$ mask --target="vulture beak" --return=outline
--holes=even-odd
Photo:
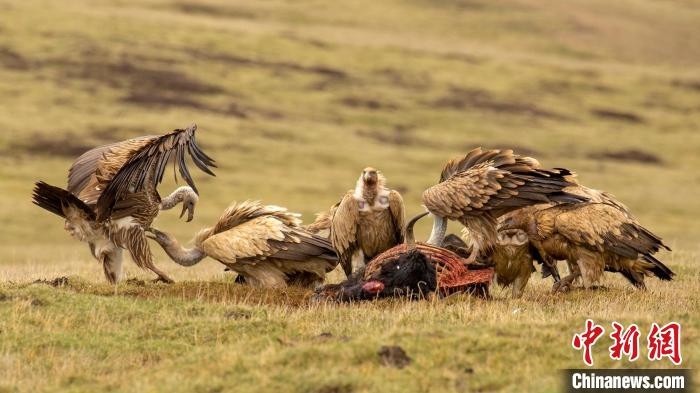
[[[190,202],[188,202],[184,204],[180,215],[179,218],[183,217],[187,210],[188,214],[186,222],[190,222],[193,220],[194,212],[194,204]]]
[[[362,286],[362,289],[366,292],[373,294],[377,294],[384,290],[385,285],[381,282],[372,280],[374,281],[369,281]]]
[[[441,247],[446,234],[447,226],[447,221],[444,217],[438,216],[433,214],[434,221],[433,226],[430,237],[427,242],[428,244],[436,246]]]

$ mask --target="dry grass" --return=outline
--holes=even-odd
[[[562,2],[553,0],[361,1],[328,4],[320,2],[131,1],[51,2],[29,0],[0,3],[0,223],[0,391],[159,391],[303,391],[310,392],[511,390],[556,391],[560,368],[582,365],[568,342],[587,317],[644,324],[676,320],[683,324],[684,367],[694,367],[698,350],[698,242],[700,118],[700,44],[700,9],[691,1]],[[174,214],[164,214],[157,223],[184,240],[215,220],[231,201],[254,198],[302,212],[306,219],[334,203],[367,164],[380,168],[404,195],[409,215],[420,211],[420,192],[435,181],[445,159],[477,146],[508,147],[536,156],[544,165],[574,168],[585,184],[613,192],[675,249],[661,258],[679,275],[671,284],[650,280],[648,292],[636,292],[618,278],[607,278],[605,290],[551,296],[548,283],[534,276],[523,300],[511,300],[497,288],[492,302],[459,297],[436,303],[382,302],[352,306],[308,305],[306,291],[252,291],[232,284],[220,265],[210,260],[190,269],[173,265],[157,250],[157,263],[180,282],[169,287],[148,282],[152,277],[128,264],[128,281],[115,288],[104,285],[100,270],[85,246],[66,237],[59,220],[28,202],[35,179],[63,185],[71,159],[88,146],[188,125],[192,121],[199,123],[198,141],[220,164],[216,179],[195,174],[202,196],[193,224],[178,222]],[[400,344],[415,361],[403,370],[381,367],[376,353],[382,345]],[[621,366],[604,359],[603,345],[595,352],[603,367]],[[68,277],[63,287],[32,283]],[[422,222],[418,236],[427,235],[427,222]],[[162,189],[175,186],[169,178]],[[650,366],[641,360],[632,367]]]

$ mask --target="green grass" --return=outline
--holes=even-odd
[[[641,324],[677,320],[683,324],[684,367],[694,367],[698,350],[698,251],[700,196],[700,76],[700,9],[693,1],[560,1],[505,0],[302,2],[146,1],[0,1],[0,241],[0,391],[99,390],[153,390],[372,391],[557,390],[560,368],[580,366],[580,354],[569,348],[570,338],[588,316],[605,323],[614,319]],[[218,263],[210,260],[188,270],[171,263],[157,250],[157,264],[181,282],[169,287],[138,282],[152,277],[129,263],[125,273],[134,280],[111,289],[86,247],[65,235],[60,220],[30,204],[31,183],[40,179],[62,186],[72,159],[96,144],[183,127],[195,120],[199,126],[198,141],[219,163],[216,179],[194,174],[202,196],[194,222],[185,224],[166,213],[157,222],[184,240],[211,223],[232,200],[257,199],[303,213],[306,220],[335,202],[353,184],[364,166],[378,167],[404,196],[409,216],[420,211],[420,192],[435,182],[445,160],[477,146],[508,147],[537,157],[544,165],[575,169],[584,184],[612,192],[629,205],[642,223],[664,238],[675,251],[660,256],[679,276],[671,284],[650,280],[648,293],[635,292],[618,278],[606,275],[606,290],[549,296],[550,283],[533,276],[522,300],[512,300],[497,287],[493,302],[463,298],[434,303],[384,302],[350,306],[309,306],[306,293],[254,292],[230,284]],[[415,361],[403,371],[380,366],[376,353],[384,344],[401,344]],[[56,288],[31,281],[70,276],[67,286]],[[622,366],[604,359],[604,344],[595,352],[603,367]],[[419,237],[428,235],[428,222],[421,222]],[[238,309],[248,317],[226,318]],[[162,188],[166,192],[175,184],[168,178]],[[334,334],[329,340],[316,337],[325,331]]]

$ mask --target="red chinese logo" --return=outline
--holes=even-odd
[[[591,349],[592,347],[604,333],[604,329],[601,325],[596,325],[591,319],[587,319],[585,331],[579,334],[574,335],[572,342],[573,348],[579,350],[583,349],[583,359],[585,364],[589,366],[593,366],[593,361]]]
[[[625,331],[623,326],[617,322],[613,322],[612,325],[614,330],[610,335],[614,342],[609,348],[610,356],[612,360],[620,360],[623,354],[627,356],[630,361],[635,361],[639,356],[639,338],[640,334],[638,326],[635,324],[630,325]]]
[[[650,332],[647,338],[648,342],[648,359],[652,361],[656,360],[660,360],[664,357],[668,357],[675,365],[680,365],[682,361],[680,346],[680,339],[681,327],[679,323],[672,322],[661,327],[656,323],[652,323]]]
[[[682,361],[681,350],[681,327],[679,323],[671,322],[661,327],[656,323],[652,323],[647,339],[648,357],[650,361],[661,360],[666,357],[676,365],[680,365]],[[640,330],[636,324],[631,324],[625,329],[623,325],[617,322],[612,322],[613,331],[609,335],[613,342],[608,349],[610,358],[614,360],[620,360],[625,356],[631,361],[638,360],[640,352],[639,348]],[[573,336],[572,343],[573,348],[577,350],[583,350],[583,362],[589,366],[593,366],[592,348],[605,332],[603,326],[595,324],[593,320],[587,318],[584,331]]]

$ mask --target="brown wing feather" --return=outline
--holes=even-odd
[[[427,209],[433,213],[451,219],[459,219],[467,215],[476,216],[488,212],[495,217],[524,206],[552,201],[565,202],[577,202],[587,198],[566,193],[562,189],[573,184],[565,178],[571,174],[567,169],[546,170],[539,167],[539,163],[533,158],[516,156],[509,150],[482,150],[478,147],[462,158],[449,161],[443,170],[440,183],[426,190],[423,194],[423,202]]]
[[[106,187],[97,200],[97,207],[98,219],[102,220],[110,215],[116,201],[122,198],[129,193],[143,190],[147,179],[155,186],[159,184],[162,180],[166,165],[172,155],[181,175],[190,187],[197,192],[196,187],[185,162],[185,153],[189,154],[194,164],[207,174],[214,175],[208,167],[215,167],[214,161],[201,150],[196,143],[195,134],[197,128],[194,124],[185,129],[177,129],[172,132],[154,139],[145,140],[138,148],[125,154],[128,158],[111,179]],[[109,166],[109,161],[103,164]]]
[[[555,231],[578,245],[601,252],[611,252],[626,258],[635,259],[641,254],[652,254],[658,252],[662,247],[666,248],[658,237],[631,219],[622,211],[613,206],[602,203],[593,203],[582,205],[562,206],[556,207],[563,212],[558,214],[555,220]]]
[[[69,170],[68,181],[68,190],[90,205],[95,204],[101,193],[113,177],[129,158],[132,153],[150,141],[158,138],[158,136],[144,136],[94,148],[84,153],[74,162]]]
[[[403,243],[405,236],[405,220],[404,203],[402,197],[399,192],[391,189],[389,196],[389,210],[391,214],[393,224],[396,231],[396,243]]]
[[[338,254],[339,262],[345,271],[347,272],[352,270],[352,256],[358,248],[358,237],[357,230],[358,228],[359,214],[357,203],[353,197],[353,193],[351,189],[342,199],[332,218],[330,236],[332,244]]]

